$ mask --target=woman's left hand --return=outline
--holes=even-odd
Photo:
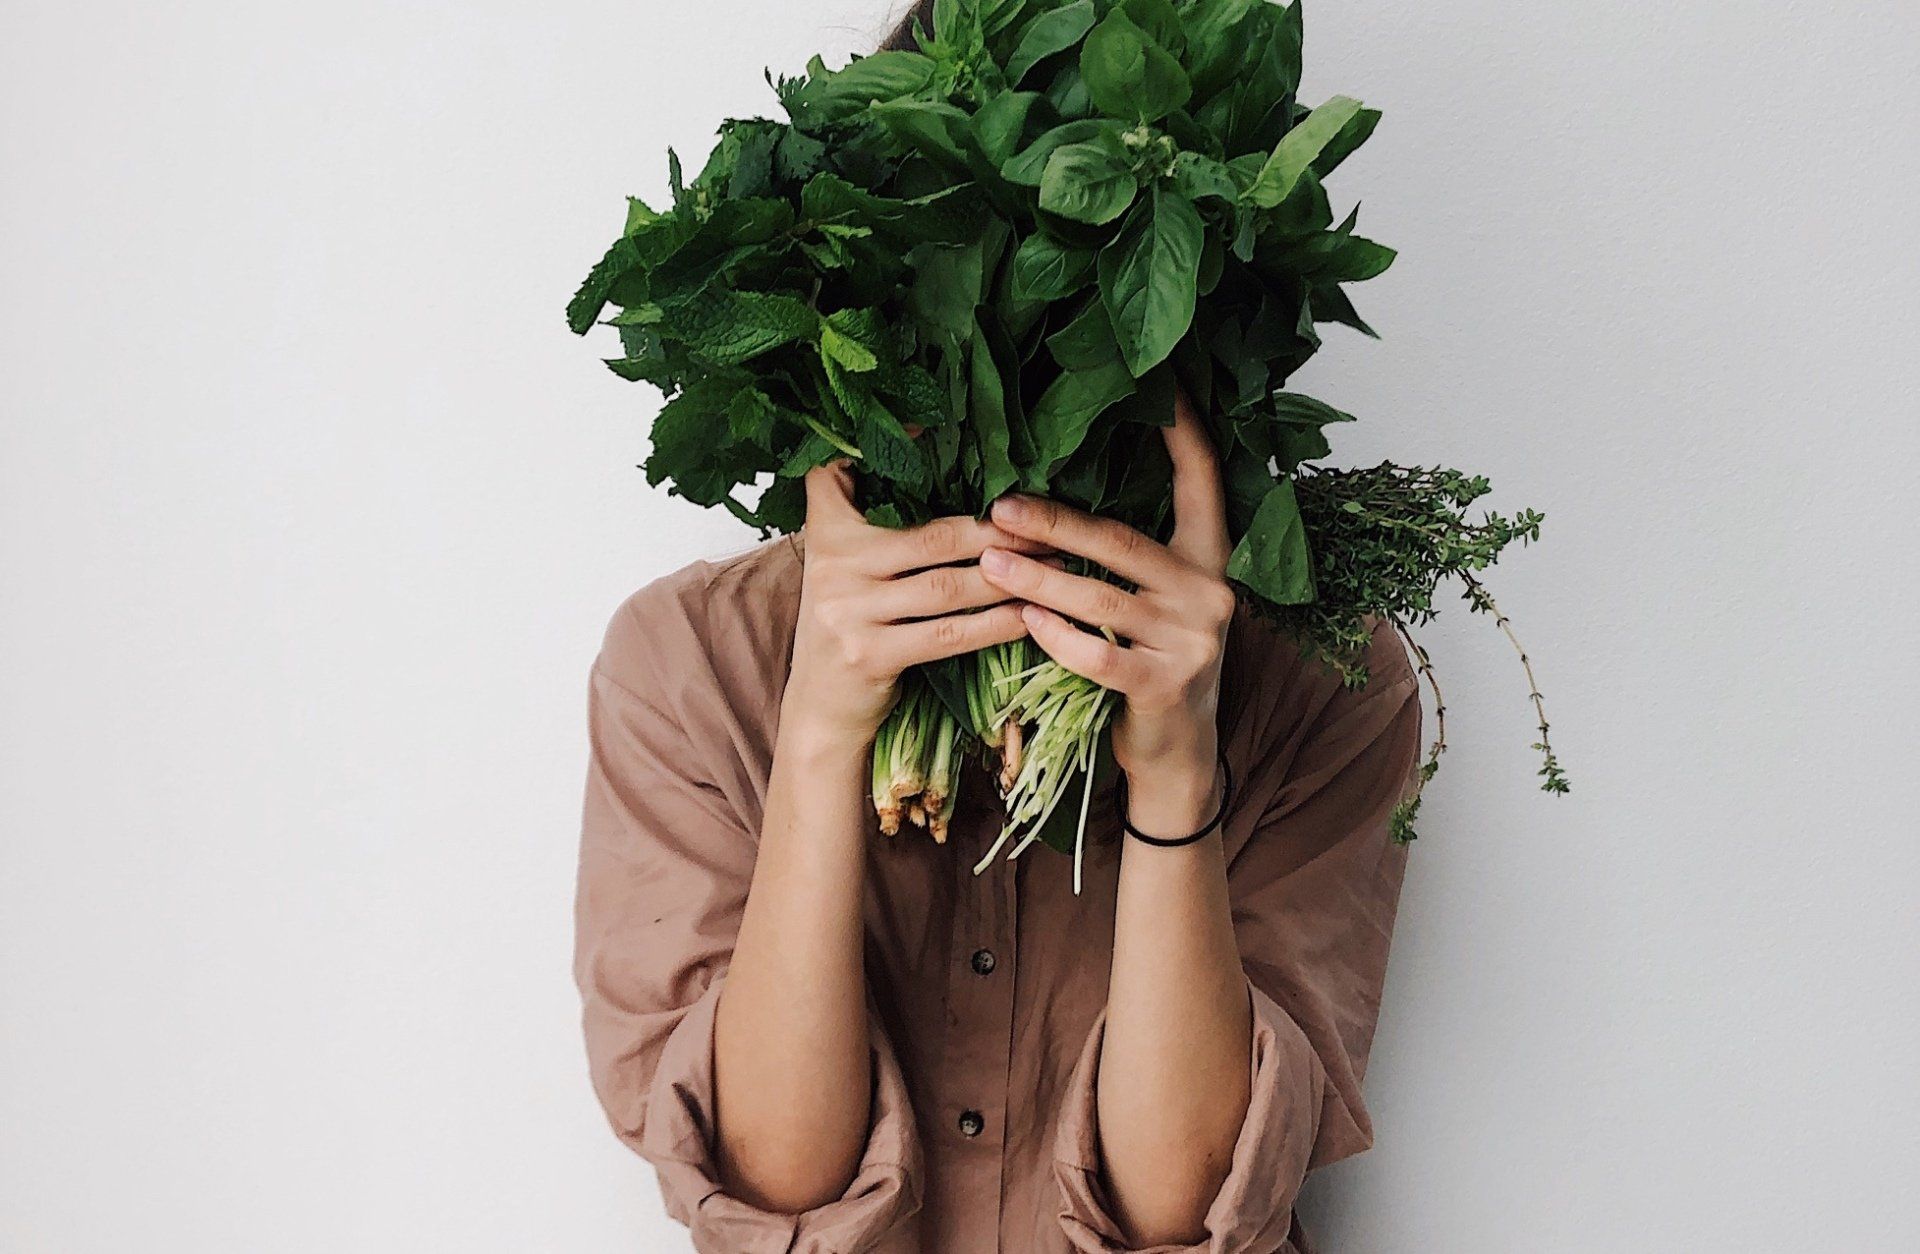
[[[992,547],[979,558],[985,580],[1023,602],[1028,632],[1047,654],[1066,668],[1125,695],[1125,705],[1114,726],[1112,748],[1133,792],[1137,823],[1141,802],[1152,796],[1162,801],[1151,808],[1170,822],[1204,822],[1214,785],[1221,659],[1236,599],[1223,574],[1230,554],[1219,468],[1201,421],[1183,396],[1176,401],[1176,421],[1163,431],[1173,466],[1174,533],[1165,546],[1136,530],[1044,499],[1012,495],[993,503],[991,521],[1006,532],[1094,562],[1133,584],[1135,590],[1059,570],[1040,560]],[[1089,633],[1068,619],[1114,631],[1123,644]]]

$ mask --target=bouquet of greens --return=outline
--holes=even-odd
[[[672,205],[661,212],[630,198],[625,227],[568,306],[570,328],[585,334],[611,305],[623,353],[607,363],[619,377],[652,383],[668,396],[653,425],[647,481],[772,533],[801,527],[807,470],[851,458],[868,519],[895,528],[951,513],[979,514],[1007,491],[1041,493],[1165,538],[1172,472],[1160,435],[1181,389],[1206,420],[1224,472],[1233,553],[1227,574],[1247,601],[1357,686],[1374,621],[1394,624],[1430,686],[1434,671],[1407,630],[1432,618],[1435,587],[1450,577],[1512,637],[1478,576],[1512,541],[1538,538],[1540,514],[1468,516],[1487,482],[1449,469],[1325,467],[1329,428],[1352,417],[1285,386],[1334,322],[1372,336],[1344,288],[1384,272],[1395,252],[1356,233],[1356,213],[1336,221],[1324,183],[1373,132],[1380,114],[1342,96],[1310,108],[1299,100],[1302,9],[1255,0],[941,0],[915,51],[886,51],[773,84],[789,120],[729,120],[703,170],[689,182],[669,152]],[[873,803],[887,832],[909,820],[943,838],[966,753],[997,755],[1008,824],[982,867],[1011,842],[1014,855],[1037,839],[1077,852],[1114,698],[1021,640],[912,674],[873,749]],[[1566,791],[1529,667],[1545,789]],[[1420,773],[1424,785],[1446,744],[1442,708],[1438,735]],[[1396,835],[1410,839],[1418,793],[1396,815]]]

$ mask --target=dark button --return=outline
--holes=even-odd
[[[962,1112],[958,1120],[958,1126],[961,1133],[965,1136],[971,1138],[979,1136],[984,1130],[985,1123],[983,1115],[979,1111],[968,1110]]]
[[[996,967],[996,958],[992,951],[985,948],[975,950],[971,957],[970,965],[975,974],[982,976],[990,975]]]

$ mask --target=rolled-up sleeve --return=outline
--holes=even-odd
[[[1250,1101],[1225,1180],[1205,1215],[1205,1237],[1193,1245],[1140,1247],[1129,1244],[1104,1186],[1095,1091],[1105,1017],[1093,1027],[1069,1086],[1056,1139],[1056,1175],[1062,1191],[1062,1223],[1073,1248],[1093,1254],[1277,1254],[1302,1248],[1293,1209],[1308,1171],[1359,1153],[1371,1144],[1372,1130],[1360,1092],[1377,1016],[1406,853],[1389,836],[1389,819],[1413,781],[1419,758],[1420,712],[1416,683],[1396,642],[1377,637],[1371,657],[1375,678],[1365,689],[1332,691],[1299,718],[1256,718],[1260,732],[1229,749],[1242,786],[1226,830],[1234,923],[1253,1010]]]
[[[728,721],[688,707],[723,695],[702,685],[705,665],[696,642],[660,633],[629,604],[615,620],[590,679],[591,748],[576,907],[575,975],[583,1000],[586,1043],[594,1088],[618,1137],[655,1167],[669,1214],[689,1227],[696,1249],[734,1254],[854,1254],[874,1248],[919,1209],[921,1153],[902,1070],[879,1022],[870,1015],[873,1084],[869,1137],[855,1177],[841,1198],[804,1214],[771,1214],[726,1193],[715,1158],[713,1023],[753,869],[758,800],[732,789],[741,772],[724,768],[739,752],[720,731]]]

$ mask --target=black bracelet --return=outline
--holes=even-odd
[[[1119,800],[1123,828],[1128,835],[1150,846],[1161,848],[1177,848],[1195,844],[1213,833],[1221,824],[1231,804],[1234,784],[1230,766],[1223,752],[1217,760],[1223,777],[1222,793],[1219,808],[1207,823],[1191,835],[1175,838],[1167,838],[1151,836],[1134,827],[1129,819],[1124,773],[1120,779],[1121,794]]]

